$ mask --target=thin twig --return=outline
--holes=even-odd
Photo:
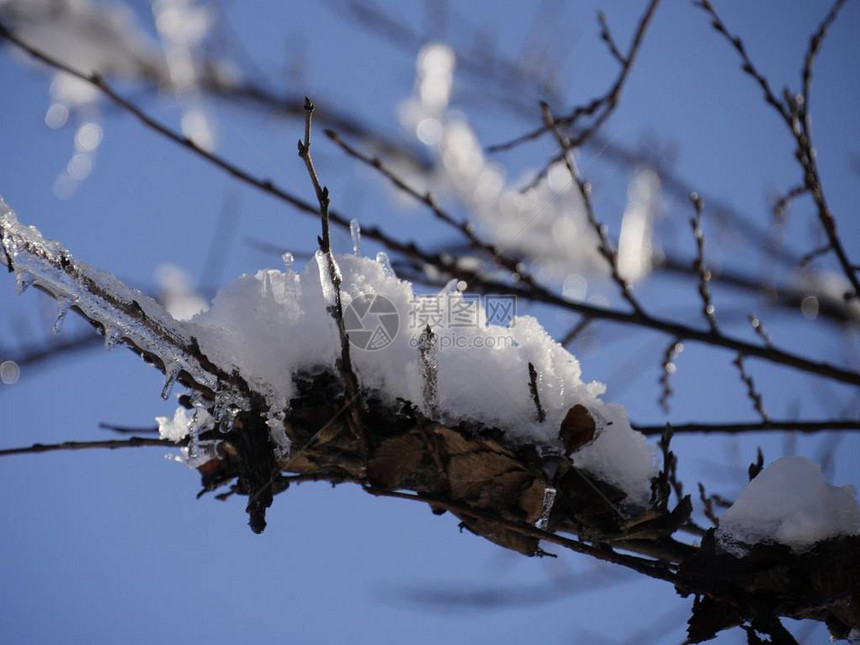
[[[659,383],[661,387],[661,394],[658,400],[658,404],[665,413],[669,413],[669,400],[674,392],[670,382],[670,378],[677,370],[675,361],[684,348],[681,338],[674,338],[666,348],[663,355],[661,363],[661,371],[659,379]]]
[[[522,261],[517,258],[506,255],[503,249],[480,239],[475,232],[473,225],[467,221],[459,221],[453,216],[441,207],[430,192],[422,193],[408,184],[392,170],[378,157],[365,154],[355,148],[342,139],[335,130],[327,129],[325,133],[327,137],[343,150],[347,155],[359,161],[373,169],[387,179],[397,188],[428,208],[436,218],[458,231],[468,241],[470,247],[487,253],[495,263],[518,275],[520,280],[530,283],[532,279],[526,272]]]
[[[32,454],[60,451],[72,451],[94,449],[115,449],[139,447],[152,447],[152,446],[173,448],[181,445],[166,439],[159,439],[134,436],[127,439],[117,440],[71,441],[54,444],[45,444],[37,443],[30,446],[6,449],[0,449],[0,457],[13,455]]]
[[[561,133],[553,119],[550,109],[545,102],[541,106],[546,127],[550,130],[563,152],[565,165],[582,198],[588,222],[598,237],[598,250],[607,262],[613,279],[620,289],[622,296],[631,306],[636,313],[642,314],[643,310],[633,293],[630,285],[618,270],[617,254],[608,238],[606,226],[598,221],[591,198],[591,188],[589,183],[584,180],[570,151],[575,148],[570,140]]]
[[[586,328],[592,323],[592,319],[584,316],[570,329],[560,342],[562,346],[566,347],[575,341]]]
[[[695,216],[691,218],[690,222],[696,244],[696,257],[693,264],[698,276],[698,289],[702,304],[702,312],[713,332],[719,333],[716,317],[716,310],[713,304],[709,286],[711,278],[711,273],[705,265],[704,254],[705,247],[704,234],[701,227],[701,219],[704,208],[704,201],[694,192],[689,195],[695,210]]]
[[[796,158],[801,167],[803,175],[803,184],[815,202],[819,219],[825,231],[831,248],[838,260],[852,288],[851,298],[860,298],[860,282],[839,236],[836,221],[827,203],[823,188],[811,135],[811,119],[809,108],[812,66],[830,26],[835,20],[846,0],[836,0],[823,21],[810,39],[801,74],[802,92],[794,97],[786,89],[781,100],[777,98],[765,76],[757,70],[748,55],[741,39],[730,33],[709,0],[698,0],[697,4],[710,15],[714,29],[724,37],[742,57],[742,70],[753,77],[763,90],[765,101],[775,109],[788,128],[796,144]]]
[[[598,11],[597,17],[600,28],[600,37],[606,44],[611,54],[622,67],[626,65],[626,60],[624,56],[620,51],[612,35],[607,22],[606,17],[603,11]]]
[[[748,319],[753,329],[756,333],[763,341],[767,347],[772,347],[771,337],[764,328],[763,324],[758,316],[752,313],[748,314]]]
[[[713,498],[707,495],[704,485],[699,481],[698,486],[699,495],[703,506],[703,511],[706,517],[709,519],[715,528],[720,524],[714,508],[714,502]]]
[[[358,381],[352,366],[349,345],[349,338],[345,328],[340,287],[342,278],[331,250],[330,233],[330,215],[329,210],[330,200],[328,188],[321,185],[311,156],[311,140],[314,105],[306,96],[305,101],[306,119],[304,141],[298,140],[298,154],[305,164],[319,203],[322,235],[319,241],[320,249],[325,256],[330,280],[334,291],[334,305],[328,304],[331,315],[335,321],[340,343],[340,357],[338,361],[338,367],[344,383],[344,398],[351,402],[348,413],[348,425],[353,434],[366,445],[366,439],[361,419]]]
[[[800,267],[804,268],[817,258],[831,251],[832,247],[830,243],[827,243],[810,251],[801,258],[798,263]]]
[[[754,409],[759,415],[764,423],[768,422],[769,418],[764,407],[762,396],[756,388],[752,376],[747,373],[744,363],[744,357],[742,353],[738,353],[733,362],[737,369],[740,377],[746,388],[747,395],[753,405]]]
[[[546,413],[541,403],[538,386],[538,375],[535,366],[530,362],[528,363],[529,377],[529,388],[532,399],[535,405],[537,417],[538,421],[542,423],[546,418]]]
[[[584,144],[613,113],[618,104],[622,90],[632,68],[644,37],[645,32],[653,16],[658,4],[658,0],[650,1],[638,24],[626,56],[619,55],[621,66],[619,73],[611,87],[602,95],[575,109],[567,115],[553,118],[553,122],[559,126],[573,127],[582,118],[596,115],[593,121],[577,135],[571,138],[574,148]],[[545,122],[543,125],[510,141],[488,147],[487,152],[498,152],[507,150],[540,137],[552,129]]]
[[[852,419],[835,419],[831,420],[781,421],[772,420],[755,422],[717,423],[700,423],[672,424],[673,433],[700,434],[718,433],[729,434],[760,432],[782,432],[787,431],[809,433],[820,432],[829,430],[842,431],[860,431],[860,420]],[[633,428],[647,436],[661,435],[665,428],[665,424],[654,425],[634,424]]]
[[[478,510],[466,505],[419,493],[408,493],[365,486],[364,490],[372,495],[429,503],[438,508],[488,522],[513,531],[522,535],[555,544],[569,549],[575,552],[588,555],[604,561],[627,567],[647,576],[675,583],[675,576],[665,563],[639,558],[616,552],[610,549],[589,545],[583,542],[566,538],[560,535],[539,529],[529,524],[507,520],[490,513]]]

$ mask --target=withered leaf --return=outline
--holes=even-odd
[[[712,599],[707,596],[694,601],[692,614],[688,622],[688,637],[690,643],[700,643],[714,638],[720,631],[733,627],[741,622],[741,618],[736,609],[730,605]]]
[[[408,434],[389,439],[382,443],[373,458],[369,462],[367,470],[368,480],[375,486],[391,489],[401,487],[406,480],[421,465],[425,452],[425,446],[423,441],[414,435]]]
[[[448,469],[448,475],[450,482],[452,495],[456,498],[474,497],[481,494],[487,486],[499,485],[494,481],[504,474],[512,470],[520,469],[518,463],[507,455],[491,452],[482,451],[455,455],[450,458]]]
[[[596,422],[585,406],[577,403],[569,410],[561,424],[559,436],[565,448],[565,454],[571,454],[593,440],[597,432]]]
[[[488,522],[481,519],[461,515],[457,515],[461,520],[464,527],[475,534],[483,537],[505,548],[513,550],[528,556],[535,556],[538,552],[539,540],[530,536],[524,535],[514,530],[503,527],[494,522]]]

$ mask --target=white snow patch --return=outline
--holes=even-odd
[[[174,417],[156,417],[160,437],[174,442],[178,442],[188,436],[190,425],[194,415],[189,415],[185,408],[179,406],[175,411]]]
[[[839,536],[860,534],[860,506],[857,501],[855,488],[850,485],[839,487],[828,485],[823,479],[819,465],[803,457],[789,456],[776,460],[750,482],[733,505],[722,515],[716,535],[719,542],[728,551],[739,554],[744,551],[743,546],[760,543],[776,543],[788,545],[796,551],[801,551],[820,541]]]
[[[560,424],[568,410],[577,403],[584,404],[601,423],[603,430],[596,440],[573,457],[577,465],[626,491],[634,503],[645,504],[650,496],[650,478],[655,474],[654,451],[641,434],[632,430],[622,407],[603,403],[598,397],[606,390],[602,384],[582,382],[579,362],[549,335],[533,316],[517,316],[511,326],[487,325],[481,301],[474,301],[479,324],[455,328],[435,321],[436,400],[432,403],[442,422],[472,421],[502,429],[514,444],[533,442],[557,450]],[[309,262],[301,275],[268,269],[242,277],[219,292],[208,310],[185,324],[187,332],[198,338],[202,351],[224,369],[235,365],[243,377],[286,404],[296,395],[293,378],[297,373],[333,370],[340,343],[323,294],[325,263]],[[438,297],[415,295],[411,283],[397,279],[383,263],[351,255],[336,257],[342,275],[341,294],[345,312],[352,303],[380,296],[395,306],[400,326],[391,342],[376,350],[366,350],[350,344],[351,356],[361,387],[378,392],[388,403],[402,397],[427,411],[418,340],[426,325],[415,323],[415,309],[426,311]],[[547,420],[538,422],[528,385],[530,361],[539,374],[539,392]],[[441,295],[448,307],[464,304],[470,295],[457,292]],[[369,313],[364,320],[369,330],[380,321]]]

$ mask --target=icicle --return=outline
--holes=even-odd
[[[381,266],[385,276],[391,278],[396,278],[396,275],[391,265],[390,259],[386,253],[382,251],[377,253],[376,260]]]
[[[297,302],[300,295],[300,290],[299,277],[293,269],[294,261],[294,257],[292,253],[288,251],[282,254],[282,260],[285,268],[284,289],[283,293],[285,302]]]
[[[188,432],[189,430],[189,441],[187,449],[187,455],[189,461],[198,458],[200,451],[200,442],[199,438],[200,430],[200,410],[203,408],[195,407],[195,411],[193,416],[189,423]]]
[[[192,456],[188,447],[181,447],[179,454],[169,453],[165,455],[165,459],[185,464],[189,468],[195,469],[210,461],[219,457],[218,450],[219,441],[204,441],[199,444],[197,453]]]
[[[291,452],[292,442],[285,432],[285,415],[283,411],[277,412],[270,412],[266,422],[270,432],[270,436],[274,444],[274,455],[277,460],[282,460],[289,457]]]
[[[294,256],[290,251],[286,251],[282,254],[281,258],[285,268],[285,274],[289,276],[294,273],[293,264],[294,266]]]
[[[350,222],[350,232],[352,240],[353,254],[357,256],[360,255],[360,237],[361,233],[360,229],[360,225],[357,219],[353,218]]]
[[[429,418],[437,418],[438,398],[438,349],[435,336],[429,324],[420,336],[418,345],[420,360],[420,366],[423,388],[424,410]]]
[[[227,390],[219,390],[216,394],[215,398],[214,415],[214,423],[220,433],[226,434],[232,431],[237,417],[241,409],[240,405],[233,393]]]
[[[218,415],[217,422],[217,427],[220,433],[227,434],[233,430],[239,411],[238,407],[228,406]]]
[[[459,292],[457,279],[450,279],[446,284],[438,293],[438,297],[443,297],[447,295],[455,294]]]
[[[332,307],[336,306],[336,296],[337,292],[335,282],[332,278],[329,263],[329,259],[326,254],[319,250],[314,254],[319,270],[323,297],[327,307]],[[339,270],[334,263],[335,271],[335,276],[339,276]]]
[[[172,390],[180,371],[180,365],[173,363],[165,363],[165,379],[162,391],[161,392],[161,398],[164,400],[168,400]]]
[[[546,530],[549,520],[551,512],[553,508],[557,491],[554,487],[549,486],[545,488],[542,506],[541,514],[535,525],[539,530]]]
[[[57,335],[61,332],[63,324],[67,314],[73,303],[71,299],[64,297],[59,297],[57,300],[57,313],[52,327],[54,335]]]
[[[261,297],[266,298],[271,298],[274,294],[271,279],[270,272],[267,270],[263,272],[263,275],[260,288],[260,293]]]
[[[104,338],[104,346],[106,350],[111,351],[115,348],[121,339],[121,334],[118,330],[108,326],[104,326],[103,330]]]
[[[16,294],[21,295],[34,283],[35,277],[31,273],[24,271],[16,271]]]

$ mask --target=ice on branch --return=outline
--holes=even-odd
[[[787,545],[796,551],[803,551],[818,542],[843,535],[860,535],[860,511],[854,487],[849,485],[839,487],[828,485],[824,480],[819,466],[804,457],[790,456],[777,460],[756,476],[747,486],[736,501],[721,517],[717,535],[718,542],[727,550],[741,556],[747,546],[760,543],[775,543]]]
[[[486,240],[506,249],[511,254],[528,260],[541,270],[558,277],[573,276],[582,281],[593,275],[609,277],[609,270],[605,258],[600,255],[597,236],[587,220],[581,197],[563,163],[559,162],[550,168],[545,179],[523,193],[522,188],[531,183],[534,173],[526,173],[517,180],[509,180],[502,166],[485,158],[482,145],[465,116],[449,106],[454,80],[455,53],[444,44],[430,43],[418,55],[414,95],[399,106],[400,123],[429,149],[436,160],[432,176],[421,176],[407,169],[395,169],[419,189],[454,195],[465,205]],[[622,222],[618,247],[620,274],[630,282],[635,282],[651,272],[653,223],[660,209],[660,183],[654,171],[642,168],[632,177],[628,192],[628,203]]]
[[[105,336],[106,347],[111,347],[121,340],[137,349],[149,358],[159,360],[170,380],[183,372],[197,384],[213,393],[239,386],[230,379],[230,369],[219,370],[207,364],[196,348],[196,342],[186,329],[156,302],[135,289],[129,288],[110,274],[96,270],[74,259],[68,250],[58,242],[45,240],[37,229],[20,224],[14,212],[0,198],[0,235],[3,263],[11,266],[20,282],[31,283],[51,295],[58,303],[58,316],[62,317],[71,306],[100,328]],[[247,408],[251,394],[249,390],[235,393]]]

